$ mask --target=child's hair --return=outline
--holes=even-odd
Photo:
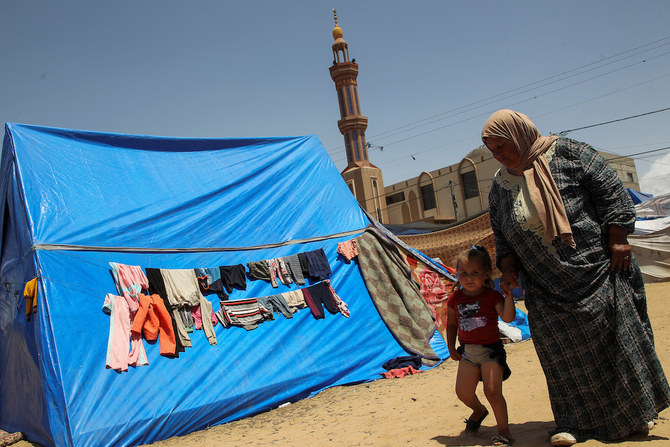
[[[471,247],[472,248],[459,254],[457,258],[456,270],[458,270],[462,261],[470,261],[477,260],[481,264],[485,271],[489,273],[489,277],[485,280],[484,287],[493,289],[495,288],[495,284],[491,276],[492,272],[492,261],[488,250],[482,246],[475,245]],[[453,290],[456,290],[461,287],[459,280],[454,285]]]

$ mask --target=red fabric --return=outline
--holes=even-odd
[[[494,306],[505,299],[500,293],[493,289],[487,289],[482,293],[475,296],[470,296],[466,295],[460,290],[454,291],[449,297],[447,301],[447,306],[457,312],[458,324],[458,338],[461,343],[474,344],[478,344],[482,345],[495,343],[500,340],[500,333],[498,327],[498,314]]]
[[[399,378],[408,375],[417,374],[423,371],[415,369],[411,366],[406,366],[408,367],[393,369],[388,371],[380,374],[385,378]]]
[[[446,341],[446,301],[448,292],[452,287],[453,283],[444,276],[439,274],[422,262],[417,260],[411,254],[406,254],[406,259],[408,264],[412,270],[412,278],[416,280],[421,286],[421,292],[423,297],[431,309],[438,331]],[[452,270],[447,267],[448,270]]]

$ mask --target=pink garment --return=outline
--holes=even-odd
[[[103,306],[103,311],[110,315],[110,322],[106,360],[106,367],[119,371],[127,371],[129,366],[138,366],[147,365],[148,362],[140,333],[135,333],[131,332],[132,319],[134,318],[134,314],[130,310],[127,299],[123,296],[107,294]]]
[[[148,280],[140,266],[133,266],[110,262],[114,279],[117,287],[118,293],[126,298],[131,312],[136,312],[139,307],[139,301],[138,297],[143,289],[148,289]]]
[[[421,292],[423,297],[430,307],[438,329],[446,328],[446,316],[445,312],[441,310],[442,303],[446,302],[448,295],[446,288],[439,275],[433,270],[424,267],[418,269],[416,273],[421,287]]]
[[[426,302],[432,305],[435,304],[446,301],[448,297],[446,288],[439,275],[433,270],[424,267],[418,270],[417,275],[421,288],[421,292]]]
[[[343,256],[344,256],[348,263],[352,259],[358,255],[357,247],[355,238],[348,241],[340,242],[337,247],[337,252]]]
[[[202,327],[202,323],[201,306],[200,305],[196,306],[192,306],[191,311],[194,321],[194,328],[199,331]],[[218,322],[214,312],[212,310],[211,315],[211,322],[214,327]]]

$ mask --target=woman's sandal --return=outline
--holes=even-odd
[[[485,413],[477,420],[465,419],[466,424],[466,428],[465,430],[466,432],[476,434],[478,431],[484,419],[488,416],[489,412],[486,408]]]
[[[502,447],[507,447],[511,446],[514,442],[515,441],[513,438],[502,435],[497,435],[492,438],[492,444],[493,446]]]

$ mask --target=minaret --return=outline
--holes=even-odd
[[[380,169],[369,162],[365,134],[368,118],[362,115],[359,99],[357,82],[358,66],[354,60],[350,60],[347,43],[343,38],[343,30],[338,26],[336,10],[333,10],[335,22],[333,33],[334,42],[332,46],[333,56],[333,64],[329,70],[336,87],[341,117],[338,123],[339,130],[343,134],[348,166],[340,173],[361,206],[376,219],[382,222],[388,222],[388,214],[386,210],[382,173]]]

